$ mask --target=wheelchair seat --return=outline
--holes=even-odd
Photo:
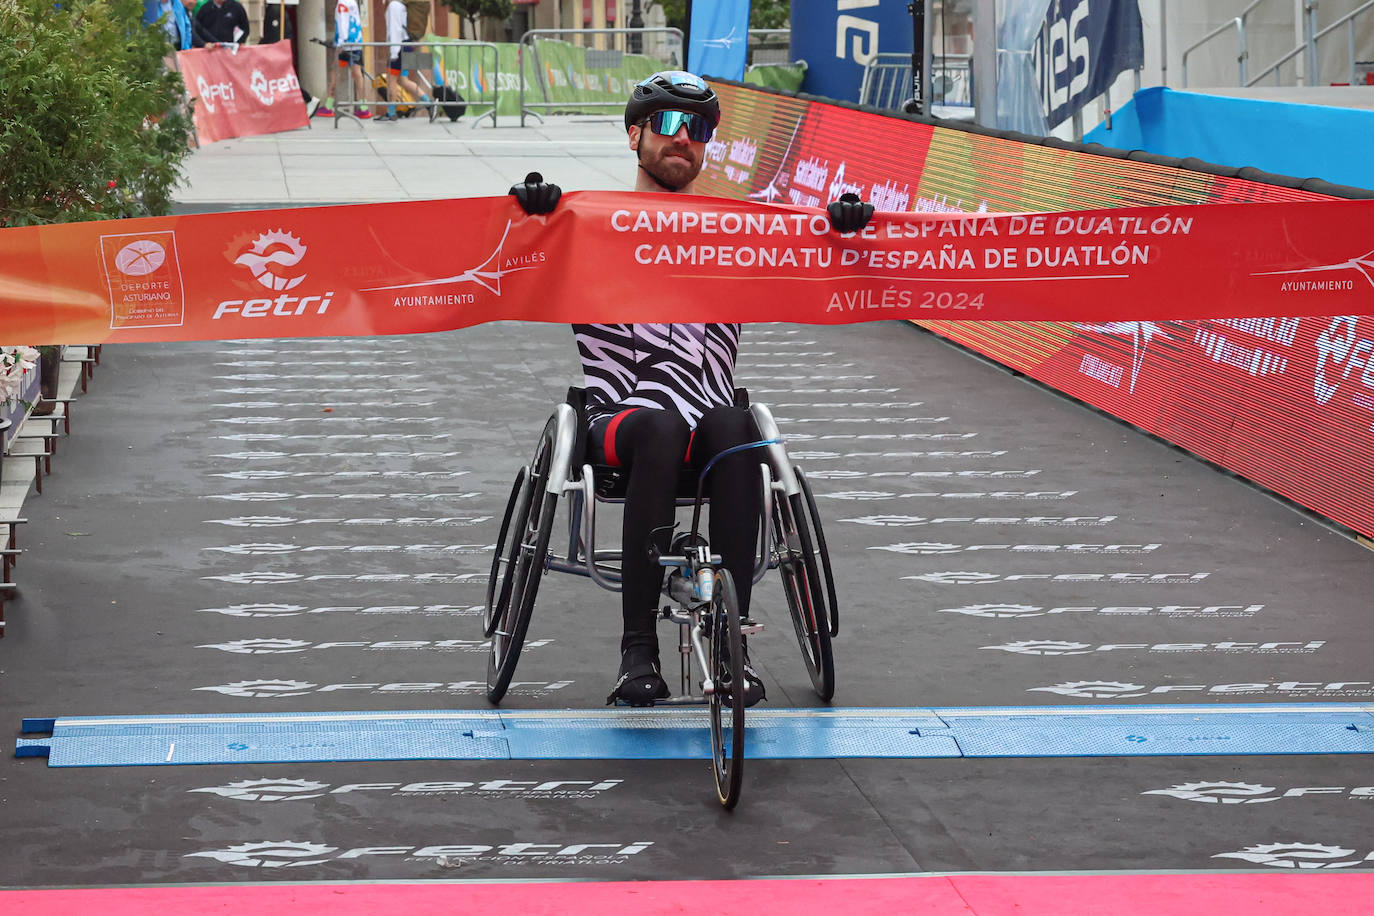
[[[628,476],[620,466],[593,464],[591,466],[596,484],[595,491],[596,498],[600,501],[611,502],[621,502],[625,499],[628,487]],[[675,499],[679,504],[694,502],[697,493],[698,473],[695,469],[684,465],[679,471],[675,493]]]
[[[628,488],[628,479],[623,467],[589,462],[587,394],[584,388],[573,386],[568,389],[567,402],[574,410],[578,418],[578,430],[573,452],[573,464],[575,477],[580,478],[582,465],[590,463],[595,483],[595,495],[598,500],[608,502],[623,502]],[[698,470],[685,464],[679,471],[674,498],[679,504],[692,503],[696,499],[699,476]],[[747,389],[736,388],[734,394],[734,406],[747,409],[750,404]]]

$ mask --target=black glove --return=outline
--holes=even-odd
[[[545,182],[543,176],[537,172],[529,172],[523,182],[512,186],[509,193],[514,196],[528,215],[541,215],[551,213],[561,197],[562,190],[557,185]]]
[[[874,213],[874,206],[865,202],[856,194],[849,192],[844,194],[836,201],[828,205],[827,209],[832,229],[841,233],[856,233],[864,228]]]

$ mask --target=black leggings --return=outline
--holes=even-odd
[[[693,432],[677,412],[637,407],[592,424],[589,444],[595,461],[622,465],[629,477],[624,511],[622,575],[623,651],[632,646],[657,647],[656,620],[664,569],[649,560],[647,549],[651,533],[661,552],[669,549],[678,477],[684,462],[698,470],[724,449],[758,439],[749,411],[732,406],[708,409]],[[765,458],[758,449],[747,449],[719,460],[710,471],[705,491],[715,510],[709,512],[709,543],[733,576],[743,615],[749,607],[761,504],[759,465]]]

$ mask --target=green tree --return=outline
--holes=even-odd
[[[750,12],[750,29],[775,29],[788,28],[790,23],[790,0],[752,0]],[[651,6],[656,5],[663,9],[668,27],[674,27],[685,30],[687,26],[687,0],[658,0],[657,4],[646,2],[642,5],[646,12]],[[697,2],[710,2],[710,0],[697,0]]]
[[[751,0],[750,29],[784,29],[790,27],[790,0]]]
[[[180,163],[189,150],[191,120],[181,109],[182,79],[161,63],[170,49],[162,29],[142,26],[143,0],[0,0],[0,169],[0,226],[159,215],[170,212],[172,191],[180,176]]]
[[[469,38],[478,38],[478,21],[482,18],[492,18],[504,21],[512,15],[513,7],[511,0],[443,0],[444,4],[468,23]]]
[[[677,28],[685,31],[687,27],[687,0],[662,0],[656,4],[663,9],[665,16],[665,23],[667,27]],[[644,7],[646,13],[651,4],[645,2]]]

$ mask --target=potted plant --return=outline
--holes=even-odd
[[[46,416],[52,413],[56,406],[57,388],[63,347],[57,345],[36,347],[39,357],[40,400],[32,407],[32,414],[39,416]]]
[[[35,368],[39,355],[37,349],[21,346],[0,346],[0,446],[0,452],[7,452],[20,423],[38,396],[38,374]]]

